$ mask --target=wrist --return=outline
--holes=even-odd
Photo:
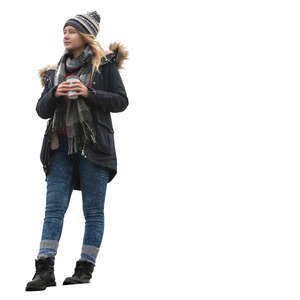
[[[88,87],[88,96],[95,95],[96,95],[96,90],[92,88]]]

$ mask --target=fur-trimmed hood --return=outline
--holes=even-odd
[[[118,69],[122,69],[124,60],[128,59],[128,52],[122,44],[118,42],[111,42],[109,46],[109,50],[105,52],[107,59],[106,61],[104,57],[100,65],[102,65],[110,61],[114,60],[116,64]],[[57,66],[57,64],[54,65],[48,65],[38,70],[38,73],[41,81],[41,85],[44,86],[44,82],[47,70],[56,70]]]

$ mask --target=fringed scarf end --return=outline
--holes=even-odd
[[[78,143],[77,139],[74,135],[74,137],[68,138],[68,155],[70,155],[74,153],[78,152],[78,145],[77,147]]]

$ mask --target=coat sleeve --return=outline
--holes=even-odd
[[[128,100],[125,88],[121,77],[118,69],[114,61],[109,64],[108,72],[106,73],[109,78],[108,81],[109,90],[107,91],[103,90],[99,90],[88,87],[88,96],[86,100],[88,104],[101,108],[102,110],[115,113],[124,111],[128,105]]]
[[[51,84],[49,77],[48,79],[49,74],[45,76],[44,85],[44,89],[36,105],[36,111],[39,117],[43,119],[47,119],[53,117],[54,113],[55,110],[58,102],[61,97],[58,97],[58,98],[54,96],[56,89],[56,87],[52,87]]]

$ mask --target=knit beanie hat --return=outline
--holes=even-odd
[[[75,27],[78,31],[88,34],[92,34],[94,37],[94,39],[97,35],[99,30],[99,24],[101,19],[99,14],[95,11],[91,11],[93,12],[88,12],[85,14],[79,14],[72,18],[71,18],[65,23],[64,28],[68,25]]]

